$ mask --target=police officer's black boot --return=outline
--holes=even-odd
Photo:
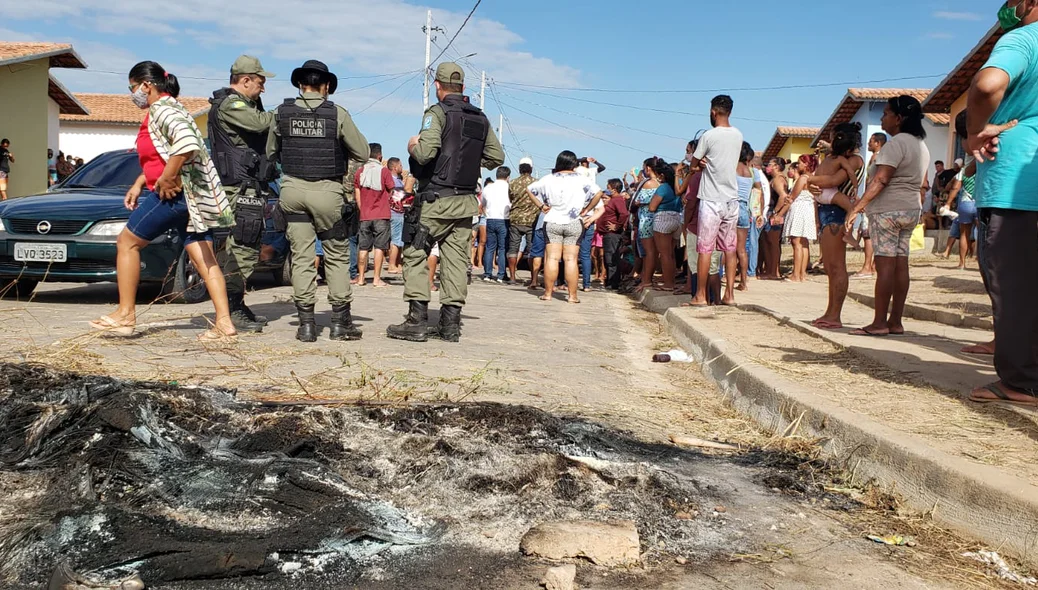
[[[230,318],[237,331],[258,333],[262,331],[264,324],[256,321],[249,313],[245,307],[242,294],[230,294],[229,292],[228,297],[230,312]]]
[[[442,305],[440,311],[438,330],[438,334],[439,338],[447,342],[459,342],[461,334],[461,306]]]
[[[362,332],[353,322],[351,314],[351,305],[348,303],[333,306],[331,317],[331,328],[329,336],[331,340],[344,341],[359,340],[362,336]]]
[[[299,322],[299,326],[297,330],[296,339],[302,342],[316,342],[318,333],[315,320],[314,305],[305,306],[297,304],[297,314]]]
[[[429,338],[431,331],[428,325],[428,302],[420,301],[409,301],[409,312],[405,317],[405,322],[397,325],[392,325],[387,328],[387,336],[392,339],[403,340],[414,342],[426,342]]]
[[[261,324],[262,326],[266,326],[269,322],[268,318],[264,316],[257,315],[248,307],[243,298],[241,306],[246,316],[250,320],[255,323]]]

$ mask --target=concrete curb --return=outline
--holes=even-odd
[[[922,321],[929,321],[952,326],[993,331],[993,318],[978,318],[951,311],[927,307],[906,303],[905,310],[905,315],[910,318]],[[874,309],[875,296],[849,292],[848,297],[857,302]]]
[[[937,522],[1016,557],[1030,566],[1038,568],[1038,495],[1030,483],[991,467],[973,464],[933,448],[918,439],[829,402],[801,386],[729,349],[724,339],[710,331],[708,322],[697,321],[697,311],[673,307],[678,298],[649,292],[639,299],[650,310],[661,313],[670,335],[696,359],[701,362],[703,374],[713,380],[739,411],[751,417],[771,432],[782,432],[794,422],[799,422],[799,432],[822,439],[824,451],[864,480],[875,479],[883,488],[897,492],[913,510],[932,514]]]

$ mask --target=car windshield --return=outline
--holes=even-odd
[[[105,153],[95,158],[77,170],[61,184],[59,188],[128,188],[134,183],[141,173],[141,169],[136,152]]]

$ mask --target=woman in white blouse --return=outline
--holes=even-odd
[[[548,241],[545,258],[545,291],[540,300],[547,301],[552,300],[560,260],[564,261],[569,303],[581,303],[577,297],[579,241],[584,230],[591,222],[584,214],[594,209],[603,196],[602,190],[589,178],[575,172],[580,160],[569,150],[559,153],[553,173],[530,185],[527,190],[534,203],[538,205],[544,213],[544,220]]]

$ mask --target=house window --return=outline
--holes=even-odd
[[[966,161],[965,152],[962,146],[962,142],[958,140],[958,136],[955,136],[954,141],[954,156],[953,160],[958,159],[962,159]]]

